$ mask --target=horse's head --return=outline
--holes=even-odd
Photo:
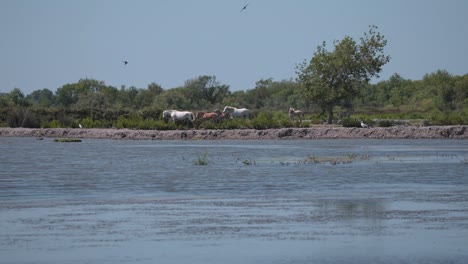
[[[223,119],[227,119],[231,118],[231,116],[229,112],[224,112],[218,116],[220,117],[218,118]]]
[[[196,117],[196,119],[202,119],[204,114],[206,113],[204,112],[197,112]]]
[[[170,118],[171,116],[172,110],[167,110],[163,111],[163,118]]]
[[[227,113],[226,112],[232,113],[234,110],[234,108],[230,106],[225,106],[224,111],[223,109],[223,113]]]
[[[291,107],[289,109],[289,113],[294,113],[295,109]]]

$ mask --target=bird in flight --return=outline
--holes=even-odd
[[[126,65],[128,64],[128,61],[125,60],[121,62],[125,63],[123,64]]]
[[[247,9],[245,8],[247,8],[249,4],[247,4],[239,11],[241,12],[245,10]]]

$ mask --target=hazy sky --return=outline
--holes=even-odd
[[[455,75],[468,74],[468,0],[386,0],[333,0],[329,1],[299,0],[60,0],[0,0],[0,92],[8,92],[17,87],[27,94],[35,90],[47,88],[53,91],[65,84],[77,82],[80,78],[91,78],[103,81],[108,85],[144,88],[153,81],[168,89],[184,85],[184,81],[203,75],[215,75],[218,81],[230,86],[231,91],[253,89],[258,80],[270,78],[279,81],[296,77],[295,66],[305,59],[309,60],[318,46],[325,40],[329,49],[334,40],[340,40],[345,36],[350,36],[357,40],[367,31],[369,25],[376,25],[388,41],[385,52],[392,57],[390,63],[384,66],[380,80],[384,80],[396,73],[407,79],[420,79],[426,74],[442,68]],[[122,60],[128,60],[128,65],[123,65]],[[247,8],[240,13],[241,8],[247,4]]]

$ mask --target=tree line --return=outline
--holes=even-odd
[[[436,125],[468,124],[468,74],[461,76],[453,75],[443,69],[427,74],[420,80],[408,80],[396,73],[388,79],[372,84],[369,80],[379,76],[383,66],[390,61],[390,56],[383,54],[387,41],[378,31],[376,27],[370,26],[368,30],[358,42],[349,36],[333,43],[332,49],[328,49],[325,42],[318,46],[310,61],[305,61],[296,67],[297,79],[276,81],[270,78],[257,81],[254,88],[246,90],[231,91],[229,85],[219,82],[215,76],[205,75],[185,81],[184,86],[166,89],[155,83],[148,84],[147,88],[109,86],[103,81],[92,79],[82,79],[75,83],[65,84],[55,91],[45,88],[25,95],[18,87],[7,93],[0,93],[0,126],[19,127],[76,127],[82,123],[85,127],[116,128],[171,129],[180,128],[161,119],[162,110],[173,109],[195,111],[211,111],[222,108],[226,105],[249,108],[254,116],[252,122],[234,121],[223,124],[224,128],[265,128],[274,127],[305,126],[316,123],[341,124],[347,126],[357,125],[356,120],[361,119],[371,123],[377,119],[391,120],[398,119],[423,119],[425,124]],[[304,110],[308,124],[301,124],[289,121],[287,114],[289,107]],[[392,125],[389,121],[382,124]],[[213,128],[220,126],[212,123]]]

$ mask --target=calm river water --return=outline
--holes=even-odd
[[[389,140],[187,141],[145,141],[84,139],[82,143],[55,143],[52,139],[16,138],[0,138],[0,263],[448,263],[465,263],[468,258],[468,140]]]

